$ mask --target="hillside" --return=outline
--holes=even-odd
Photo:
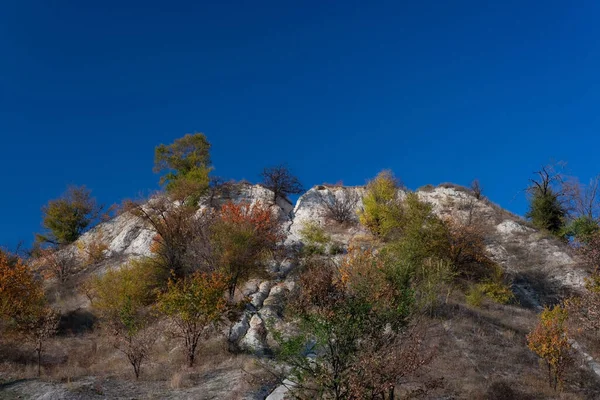
[[[271,329],[287,329],[292,325],[285,312],[286,297],[297,289],[301,260],[297,250],[307,245],[301,231],[309,222],[321,226],[331,239],[327,251],[334,262],[339,262],[350,246],[358,246],[369,241],[369,233],[355,218],[342,224],[330,220],[326,205],[341,199],[356,199],[355,209],[361,208],[365,187],[317,186],[303,193],[294,206],[281,197],[271,209],[276,211],[282,228],[286,233],[285,250],[270,260],[264,277],[250,279],[239,288],[238,297],[248,297],[249,302],[236,319],[218,335],[213,335],[201,344],[199,365],[191,369],[180,368],[181,355],[174,338],[161,337],[140,381],[129,379],[129,367],[116,350],[106,343],[96,329],[96,318],[89,299],[79,288],[89,277],[120,268],[130,260],[152,255],[152,243],[156,233],[144,220],[126,212],[84,234],[65,252],[73,252],[99,241],[105,243],[104,259],[79,270],[67,283],[51,282],[53,304],[64,314],[60,334],[52,340],[46,353],[46,377],[36,378],[27,352],[11,349],[10,341],[2,341],[0,350],[8,357],[0,367],[0,398],[87,399],[115,398],[282,399],[288,390],[257,362],[268,358],[275,343]],[[527,347],[525,336],[534,326],[540,309],[582,289],[588,272],[567,244],[535,229],[525,221],[483,198],[478,200],[468,189],[452,185],[423,187],[416,192],[420,200],[431,205],[437,216],[461,221],[475,219],[481,227],[489,257],[501,267],[515,297],[510,304],[501,304],[485,299],[479,307],[467,304],[464,288],[457,287],[447,293],[443,303],[426,318],[425,348],[432,351],[432,358],[417,373],[402,380],[396,391],[397,398],[445,399],[557,398],[580,399],[600,397],[600,380],[593,358],[600,356],[600,350],[584,342],[579,343],[576,367],[571,371],[564,392],[558,395],[547,386],[545,372],[538,364],[538,359]],[[273,193],[258,185],[244,184],[214,200],[218,205],[230,200],[234,202],[267,203]],[[226,350],[233,347],[243,350],[234,354]]]

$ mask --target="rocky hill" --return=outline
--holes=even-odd
[[[534,355],[526,348],[525,335],[535,323],[536,315],[544,305],[553,304],[568,294],[580,290],[588,273],[567,245],[531,227],[527,222],[484,199],[478,199],[467,189],[452,185],[428,186],[417,190],[418,198],[432,205],[436,215],[461,219],[477,218],[485,228],[485,241],[490,257],[502,267],[509,278],[517,301],[508,305],[487,303],[479,309],[465,305],[464,294],[452,293],[443,312],[431,325],[429,334],[431,347],[436,349],[436,358],[402,388],[399,398],[552,398],[556,395],[544,386],[545,378]],[[284,255],[270,262],[268,278],[249,280],[240,291],[251,300],[239,320],[225,331],[228,342],[244,350],[241,356],[225,355],[197,371],[172,371],[170,376],[156,376],[161,364],[175,357],[172,351],[166,351],[153,360],[149,379],[135,383],[117,374],[101,370],[115,371],[101,362],[96,366],[85,366],[81,360],[71,366],[69,350],[76,348],[80,356],[99,339],[93,332],[66,334],[56,339],[52,358],[56,364],[65,363],[78,370],[44,380],[28,379],[12,382],[7,379],[11,374],[0,369],[0,379],[9,383],[0,384],[0,398],[76,399],[99,398],[198,398],[206,399],[264,398],[272,392],[270,399],[285,398],[286,388],[262,376],[253,362],[269,352],[270,340],[269,323],[281,324],[286,294],[295,288],[296,258]],[[129,213],[124,213],[86,233],[68,251],[74,251],[96,241],[106,243],[105,260],[81,271],[53,300],[63,313],[78,316],[91,315],[89,299],[75,289],[89,276],[120,267],[130,259],[150,255],[154,231],[141,219]],[[277,212],[283,228],[287,233],[285,244],[290,253],[304,244],[300,230],[310,221],[320,225],[342,249],[365,238],[368,233],[355,221],[341,224],[330,221],[328,205],[339,199],[351,199],[359,209],[365,187],[316,186],[304,193],[294,205],[281,198],[271,209]],[[581,358],[576,372],[577,378],[566,390],[565,398],[600,398],[600,388],[593,358],[598,350],[580,345]],[[246,184],[211,201],[269,202],[273,194],[262,186]],[[222,354],[213,348],[219,339],[210,339],[205,342],[205,352]],[[105,355],[114,365],[117,354],[106,350]],[[491,397],[503,391],[512,395],[508,397]]]

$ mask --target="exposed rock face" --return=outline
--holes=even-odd
[[[515,291],[525,293],[531,293],[531,274],[542,273],[550,285],[572,289],[581,288],[586,274],[579,266],[564,244],[542,235],[517,217],[484,200],[478,200],[466,189],[458,187],[430,187],[417,192],[421,200],[428,202],[440,217],[461,219],[476,218],[489,228],[486,240],[491,257],[515,278]],[[269,267],[271,280],[252,280],[246,283],[241,290],[243,295],[249,297],[250,303],[240,319],[230,330],[229,339],[233,345],[251,352],[264,353],[268,346],[268,325],[280,323],[285,297],[294,288],[294,282],[287,276],[297,266],[292,259],[274,260]],[[300,231],[306,222],[313,221],[325,228],[335,241],[347,245],[355,236],[367,233],[358,223],[355,215],[349,223],[339,224],[327,217],[327,204],[353,199],[355,211],[362,208],[362,197],[365,191],[364,187],[315,186],[299,198],[295,206],[285,199],[277,199],[276,205],[272,205],[273,212],[277,213],[288,234],[285,244],[291,248],[303,245]],[[141,219],[125,212],[111,221],[101,224],[81,237],[76,245],[85,245],[94,240],[101,240],[108,245],[106,268],[116,268],[131,257],[148,256],[155,232]],[[272,204],[272,192],[259,185],[241,184],[218,196],[203,198],[203,204],[219,205],[227,201]],[[400,192],[401,197],[406,193]]]
[[[354,208],[356,212],[362,208],[362,198],[364,194],[364,187],[333,187],[320,185],[312,188],[300,197],[297,202],[292,213],[293,217],[290,223],[289,230],[289,234],[285,244],[291,245],[301,243],[301,237],[300,232],[306,222],[312,221],[324,227],[332,222],[327,220],[327,208],[326,203],[345,202],[356,200]],[[355,224],[348,224],[348,225],[331,233],[340,235],[340,240],[346,241],[362,229]],[[356,215],[354,217],[352,223],[357,221]]]

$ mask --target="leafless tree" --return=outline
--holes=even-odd
[[[588,186],[580,183],[578,179],[574,177],[570,177],[563,182],[563,191],[570,205],[569,210],[575,218],[584,217],[590,220],[597,220],[600,216],[600,174],[590,179]]]
[[[277,166],[264,168],[261,174],[262,180],[261,184],[266,188],[273,191],[273,203],[276,203],[277,197],[285,197],[290,194],[299,194],[304,190],[302,185],[297,177],[292,174],[288,167],[283,164]]]
[[[348,223],[356,218],[356,208],[359,200],[359,196],[355,191],[346,189],[338,189],[339,195],[332,193],[331,196],[320,194],[320,202],[326,208],[325,217],[339,223]]]
[[[483,197],[483,189],[478,179],[476,179],[472,181],[471,186],[471,190],[473,194],[477,200],[481,200]]]
[[[156,259],[162,267],[173,271],[178,278],[210,261],[210,253],[208,235],[208,227],[211,221],[211,210],[198,211],[196,207],[181,203],[174,203],[164,196],[157,196],[144,203],[129,202],[126,207],[128,211],[145,221],[157,232],[152,250],[156,254]]]

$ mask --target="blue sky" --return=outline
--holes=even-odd
[[[19,240],[30,241],[40,226],[42,205],[61,194],[68,184],[86,184],[101,202],[110,204],[158,188],[158,177],[152,173],[153,147],[197,130],[205,133],[212,144],[215,175],[256,181],[262,167],[286,161],[306,186],[342,180],[347,184],[362,184],[384,167],[391,169],[411,188],[448,181],[466,185],[477,177],[492,201],[523,215],[527,202],[521,193],[531,172],[551,159],[568,161],[571,172],[585,180],[599,172],[600,84],[600,3],[593,1],[420,2],[246,1],[105,1],[99,2],[4,0],[0,5],[0,174],[0,244],[12,246]]]

